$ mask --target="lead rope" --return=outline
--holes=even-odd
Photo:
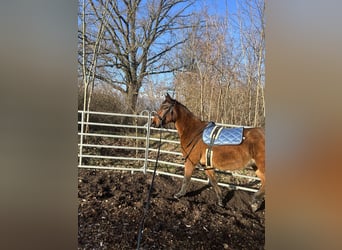
[[[149,189],[147,198],[146,203],[144,208],[144,212],[141,220],[139,230],[137,244],[137,250],[141,249],[140,248],[140,244],[144,227],[146,217],[150,204],[151,194],[153,186],[156,173],[157,166],[158,164],[158,160],[160,155],[160,151],[162,134],[162,130],[160,130],[159,146],[158,148],[156,160],[154,168],[154,170],[150,187]]]

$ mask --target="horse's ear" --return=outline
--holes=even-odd
[[[169,94],[170,93],[166,93],[165,98],[167,101],[172,101],[172,99]]]

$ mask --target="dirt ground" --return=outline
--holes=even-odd
[[[180,188],[182,179],[158,175],[155,179],[150,206],[147,213],[139,249],[264,249],[265,239],[265,205],[254,214],[248,206],[252,194],[245,191],[222,189],[225,207],[223,208],[216,205],[216,196],[213,190],[206,184],[192,181],[186,196],[177,201],[172,197]],[[144,208],[152,178],[152,174],[135,173],[106,170],[99,170],[79,169],[78,186],[78,198],[79,202],[78,219],[78,249],[136,249],[140,224],[144,213]]]

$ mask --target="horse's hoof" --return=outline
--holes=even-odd
[[[262,200],[255,200],[255,201],[251,203],[251,208],[253,212],[256,212],[260,207],[262,203]]]
[[[259,205],[257,203],[253,203],[252,205],[251,203],[251,208],[253,212],[255,212],[259,209]]]

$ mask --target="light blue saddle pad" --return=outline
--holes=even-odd
[[[212,131],[213,133],[215,127],[219,127],[220,129],[214,140],[212,145],[238,145],[242,143],[243,137],[243,127],[229,128],[224,128],[220,126],[216,126],[214,122],[210,122],[204,130],[202,136],[203,142],[209,145],[210,145],[212,135]]]

